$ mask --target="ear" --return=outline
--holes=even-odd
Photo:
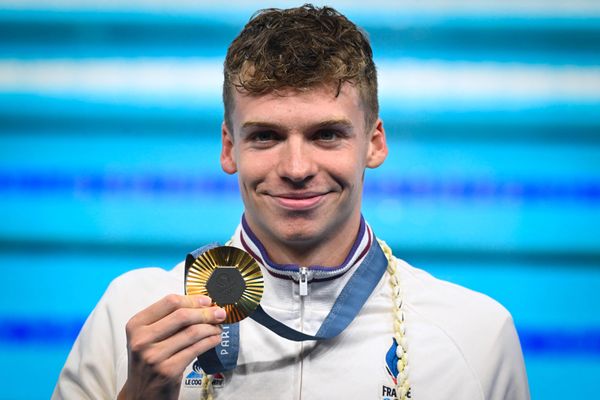
[[[237,172],[237,166],[235,161],[234,152],[233,132],[229,132],[229,129],[224,121],[222,124],[222,145],[220,159],[221,164],[223,171],[229,174],[233,174]]]
[[[371,133],[369,138],[369,142],[366,167],[371,168],[376,168],[380,166],[385,160],[388,154],[388,147],[387,147],[385,131],[383,127],[383,122],[380,118],[376,122],[372,132]]]

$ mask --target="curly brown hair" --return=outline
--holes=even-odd
[[[225,120],[229,128],[232,129],[230,116],[234,106],[233,90],[250,95],[260,95],[290,88],[304,90],[325,84],[335,85],[338,94],[342,84],[347,82],[357,87],[364,107],[366,127],[371,126],[378,117],[377,75],[370,44],[366,34],[352,22],[333,8],[327,7],[318,8],[308,3],[300,7],[287,9],[277,9],[273,8],[261,10],[253,15],[242,31],[230,45],[224,64],[223,100],[225,109]]]

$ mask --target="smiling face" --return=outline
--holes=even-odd
[[[380,120],[367,129],[365,125],[365,116],[357,88],[345,82],[336,97],[336,86],[322,86],[303,91],[290,89],[283,92],[254,96],[236,93],[229,127],[223,123],[221,164],[225,172],[232,174],[237,172],[247,222],[269,252],[274,261],[281,263],[336,265],[342,262],[355,239],[359,226],[364,169],[380,166],[387,154],[384,130]]]

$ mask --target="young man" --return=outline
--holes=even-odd
[[[378,113],[376,72],[368,39],[355,25],[331,8],[305,6],[287,10],[264,10],[253,17],[229,48],[224,71],[225,122],[222,127],[221,166],[226,173],[238,175],[245,211],[230,244],[251,253],[258,261],[264,274],[264,293],[260,307],[288,328],[267,330],[269,323],[253,316],[233,325],[222,325],[226,313],[204,296],[182,296],[184,269],[183,263],[168,272],[160,269],[142,269],[125,274],[113,282],[82,329],[57,384],[53,398],[197,399],[202,396],[226,399],[384,399],[405,398],[428,399],[529,399],[529,394],[521,351],[510,315],[499,304],[484,296],[436,279],[392,256],[361,216],[361,200],[365,168],[377,168],[387,157],[386,135]],[[205,361],[208,354],[215,354],[227,362]]]

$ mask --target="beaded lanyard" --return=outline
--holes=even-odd
[[[408,378],[408,365],[407,342],[405,335],[406,330],[405,325],[405,317],[403,303],[402,289],[400,284],[399,273],[397,266],[397,261],[393,255],[391,249],[384,241],[377,239],[379,244],[385,255],[388,262],[387,271],[390,277],[390,284],[392,291],[393,317],[394,339],[397,345],[396,351],[396,355],[398,359],[397,363],[396,392],[398,400],[407,400],[410,388],[410,384]],[[203,374],[202,381],[202,400],[213,400],[212,375]]]
[[[388,261],[387,271],[390,276],[390,284],[392,291],[393,317],[394,339],[397,342],[396,355],[398,359],[397,364],[398,374],[396,378],[396,392],[398,400],[406,400],[410,389],[408,377],[408,366],[407,343],[405,335],[405,317],[403,303],[402,289],[399,277],[399,271],[397,267],[397,261],[388,245],[384,241],[377,239]]]

